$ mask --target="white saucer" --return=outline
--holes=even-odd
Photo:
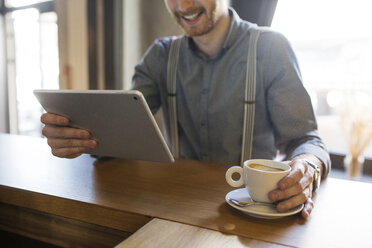
[[[229,201],[228,202],[228,198],[232,198],[238,200],[242,202],[249,201],[250,197],[246,189],[245,188],[241,188],[229,192],[225,197],[226,202],[231,206],[236,209],[241,211],[251,216],[259,218],[270,219],[274,219],[283,217],[293,215],[299,212],[303,209],[304,205],[303,204],[291,209],[286,211],[287,212],[278,212],[274,204],[272,206],[262,205],[253,205],[244,207],[240,207],[233,204]]]

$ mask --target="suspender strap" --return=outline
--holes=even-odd
[[[260,29],[253,28],[250,34],[249,43],[248,53],[247,58],[246,81],[245,87],[244,106],[244,111],[243,134],[242,143],[241,162],[241,166],[243,166],[244,161],[250,159],[252,155],[253,139],[254,124],[255,112],[255,105],[256,83],[256,57],[257,43],[260,32]]]
[[[176,100],[176,73],[178,61],[180,45],[182,38],[178,38],[171,43],[167,67],[167,89],[168,97],[167,95],[168,105],[168,111],[170,138],[170,144],[173,155],[175,158],[179,158],[179,150],[178,127],[177,115]]]

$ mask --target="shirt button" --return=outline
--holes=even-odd
[[[205,127],[206,126],[206,122],[202,121],[201,124],[202,127]]]

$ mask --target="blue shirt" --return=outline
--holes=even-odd
[[[180,152],[180,157],[184,158],[211,161],[231,165],[240,163],[244,109],[244,98],[249,30],[252,24],[248,22],[241,20],[234,10],[230,8],[231,23],[221,51],[211,60],[199,52],[192,39],[185,36],[182,37],[177,72],[177,106]],[[300,72],[295,55],[289,43],[283,35],[268,29],[262,29],[257,46],[256,100],[252,158],[262,158],[271,159],[275,157],[279,151],[290,158],[303,153],[315,154],[325,165],[325,175],[327,175],[330,165],[329,155],[318,135],[316,121],[309,96],[303,85]],[[177,37],[169,37],[155,41],[135,68],[135,74],[133,78],[133,88],[143,93],[152,111],[156,112],[161,106],[167,123],[167,95],[166,82],[168,55],[171,41]]]

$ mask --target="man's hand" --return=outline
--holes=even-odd
[[[308,218],[314,206],[312,199],[312,189],[313,181],[314,169],[306,163],[303,159],[296,158],[288,163],[292,168],[291,172],[284,178],[279,182],[278,189],[274,190],[269,193],[269,199],[274,202],[281,201],[277,204],[277,208],[279,212],[283,212],[299,205],[304,204],[304,207],[302,211],[302,218]]]
[[[42,130],[42,134],[47,138],[48,144],[52,150],[52,154],[58,157],[65,158],[74,158],[82,155],[80,154],[96,147],[97,145],[96,141],[90,139],[90,133],[85,130],[74,128],[69,127],[69,119],[65,117],[53,114],[48,113],[41,115],[41,122],[45,124],[45,126]]]

